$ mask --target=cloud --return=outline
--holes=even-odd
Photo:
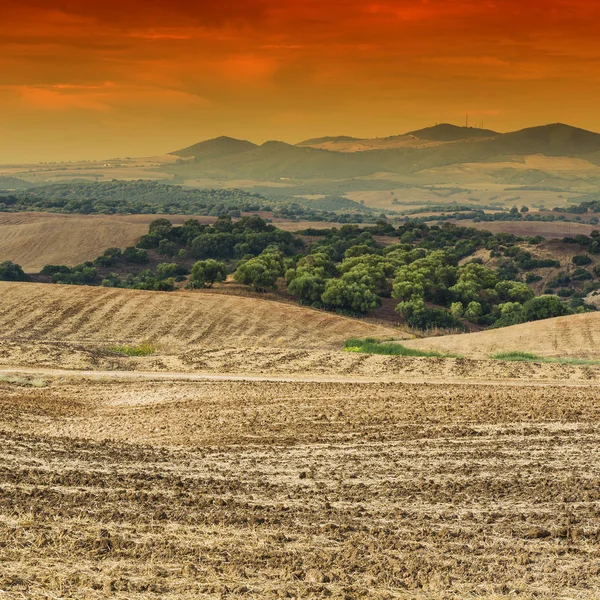
[[[46,86],[2,86],[2,91],[16,98],[21,109],[54,112],[85,111],[107,113],[125,108],[140,108],[146,110],[149,106],[154,109],[199,108],[208,106],[209,102],[204,98],[178,90],[130,85],[128,86],[119,85],[113,82],[106,82],[100,85],[84,85],[62,84]]]

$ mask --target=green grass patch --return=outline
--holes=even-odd
[[[545,360],[543,358],[537,355],[530,353],[522,352],[504,352],[495,354],[490,358],[497,360],[505,361],[528,362],[542,362]]]
[[[346,341],[344,348],[344,352],[351,352],[395,356],[418,357],[455,357],[452,355],[447,355],[432,351],[423,351],[406,347],[398,343],[386,342],[381,342],[372,338],[359,339],[355,337]]]
[[[571,365],[600,365],[600,360],[576,358],[561,358],[543,357],[534,354],[522,352],[501,352],[490,357],[493,359],[503,361],[526,362],[532,362],[547,363]]]
[[[47,382],[41,379],[31,379],[22,377],[12,376],[0,376],[0,382],[19,386],[28,387],[34,387],[39,388],[47,386]]]
[[[109,349],[110,351],[124,356],[135,357],[142,357],[149,356],[155,353],[158,349],[153,344],[147,343],[142,343],[136,346],[125,345],[119,346],[114,346]]]

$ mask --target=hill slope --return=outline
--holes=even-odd
[[[474,138],[493,137],[499,136],[498,132],[490,130],[473,127],[463,127],[445,123],[418,130],[412,131],[407,134],[424,140],[441,141],[456,141]]]
[[[345,137],[310,140],[295,146],[279,142],[269,142],[259,147],[253,146],[236,148],[235,152],[189,152],[196,157],[193,161],[173,166],[167,169],[176,175],[224,178],[259,179],[335,179],[371,176],[380,173],[413,174],[424,170],[453,165],[512,161],[527,156],[538,154],[555,157],[571,157],[584,158],[592,162],[600,160],[600,134],[561,124],[530,128],[506,134],[499,134],[490,130],[462,127],[446,124],[415,131],[407,135],[371,140],[355,140]],[[218,141],[214,140],[194,146],[211,148]],[[545,173],[540,173],[539,181],[543,181]]]
[[[183,149],[172,152],[169,154],[183,157],[212,158],[217,157],[230,156],[251,150],[259,146],[249,141],[222,136],[211,140],[204,141]]]
[[[461,335],[455,335],[406,341],[405,345],[413,348],[433,350],[458,354],[474,358],[485,358],[497,353],[520,351],[547,357],[577,357],[595,359],[600,359],[600,313],[586,313],[523,324],[505,328]]]
[[[11,260],[21,265],[26,272],[39,272],[46,264],[65,264],[71,266],[96,258],[109,247],[126,247],[135,244],[143,234],[147,233],[148,222],[156,217],[152,214],[146,218],[126,215],[97,216],[38,213],[0,213],[0,261]]]
[[[158,344],[168,344],[173,351],[195,348],[268,347],[313,348],[317,349],[340,348],[344,341],[351,337],[377,336],[381,337],[402,336],[400,331],[290,304],[286,304],[253,297],[228,296],[214,293],[192,292],[163,293],[109,288],[64,286],[48,284],[16,283],[0,282],[0,339],[50,341],[101,344],[136,343],[148,338]]]

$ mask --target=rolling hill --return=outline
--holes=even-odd
[[[325,349],[340,348],[348,337],[408,337],[397,330],[291,304],[277,302],[256,297],[240,297],[207,292],[187,292],[165,293],[123,289],[42,284],[0,282],[2,309],[0,313],[0,340],[48,342],[58,341],[81,344],[103,345],[133,343],[149,340],[175,351],[197,348],[290,348]]]
[[[550,319],[517,325],[510,327],[467,334],[428,338],[403,342],[406,346],[423,350],[432,350],[462,355],[471,358],[486,358],[500,352],[526,352],[545,357],[576,357],[592,359],[600,359],[600,312],[594,312]]]
[[[184,158],[194,157],[197,158],[214,158],[230,156],[249,151],[259,147],[255,144],[245,140],[240,140],[225,136],[201,142],[180,150],[169,153]]]
[[[39,213],[0,213],[0,261],[11,260],[22,266],[27,273],[39,272],[46,264],[64,264],[72,266],[88,260],[93,260],[109,247],[125,247],[136,244],[140,237],[147,232],[150,220],[154,219],[155,215],[136,216],[132,215],[74,215]]]
[[[522,162],[524,157],[535,155],[578,158],[594,163],[600,162],[600,134],[561,124],[546,125],[503,134],[489,130],[443,124],[398,136],[365,140],[344,136],[313,139],[294,145],[274,141],[257,146],[249,142],[224,138],[208,141],[174,153],[192,159],[168,168],[175,176],[235,179],[276,180],[344,179],[388,174],[411,175],[430,169],[463,164],[475,165],[496,162]],[[503,181],[503,176],[511,176],[504,171],[497,172],[498,181]],[[545,173],[539,173],[535,181],[545,181]]]
[[[477,138],[482,138],[497,137],[500,133],[490,130],[473,127],[456,126],[448,123],[444,123],[430,127],[410,132],[407,134],[423,140],[428,140],[442,142],[446,142]]]

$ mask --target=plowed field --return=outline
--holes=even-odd
[[[95,381],[63,377],[40,389],[0,383],[0,589],[6,598],[389,598],[594,598],[600,585],[600,388],[595,384],[537,386],[509,380],[502,387],[448,380],[445,384],[371,383]]]

